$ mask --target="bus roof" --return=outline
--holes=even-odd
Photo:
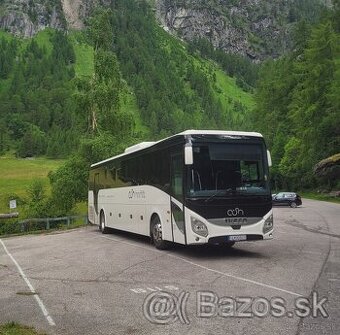
[[[187,130],[180,133],[171,136],[161,140],[154,142],[143,142],[132,146],[125,149],[124,153],[117,155],[91,165],[91,168],[98,166],[115,159],[121,157],[125,156],[131,153],[136,152],[155,145],[172,138],[180,136],[201,135],[208,135],[231,136],[238,136],[259,137],[263,138],[262,134],[255,132],[231,131],[209,130]]]

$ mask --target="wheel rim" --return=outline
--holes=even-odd
[[[162,227],[160,222],[158,222],[154,224],[153,229],[153,238],[155,242],[159,242],[162,241]]]
[[[297,206],[295,202],[293,202],[292,204],[291,202],[291,207],[294,208],[298,207]]]

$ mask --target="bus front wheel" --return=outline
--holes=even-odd
[[[151,221],[151,238],[153,242],[153,243],[157,249],[164,250],[168,248],[169,248],[170,244],[168,241],[164,241],[162,237],[162,226],[160,218],[159,219],[158,215],[154,215]]]
[[[103,211],[101,211],[100,216],[100,223],[99,227],[101,232],[104,234],[106,234],[108,231],[108,229],[105,224],[105,216]]]

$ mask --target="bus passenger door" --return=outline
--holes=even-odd
[[[171,156],[171,220],[173,235],[174,242],[178,243],[185,244],[185,231],[184,218],[183,195],[183,154],[179,153]]]

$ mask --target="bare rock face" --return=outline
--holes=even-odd
[[[323,160],[316,164],[314,168],[314,173],[317,177],[322,178],[326,178],[334,181],[340,179],[340,153],[339,153]]]
[[[69,27],[75,29],[82,29],[84,26],[82,18],[83,6],[83,1],[81,0],[61,0],[64,14]]]
[[[226,51],[246,56],[255,61],[260,61],[268,57],[278,57],[291,48],[290,33],[295,22],[307,15],[318,12],[318,5],[328,5],[330,0],[135,0],[139,1],[148,1],[155,9],[156,17],[165,30],[187,41],[191,41],[198,38],[204,38],[210,41],[214,47]],[[109,6],[115,0],[0,0],[0,28],[21,36],[30,37],[39,31],[48,27],[59,29],[84,29],[84,22],[95,8],[101,6]]]
[[[46,28],[63,29],[82,29],[84,26],[84,21],[90,14],[92,10],[98,6],[104,5],[106,6],[110,4],[112,0],[0,0],[0,28],[10,32],[11,33],[25,37],[31,37],[40,31]]]
[[[63,10],[66,20],[68,28],[75,29],[84,29],[84,22],[86,19],[95,8],[101,6],[107,7],[111,4],[111,0],[61,0]]]
[[[294,16],[295,5],[293,0],[188,0],[155,0],[155,9],[157,18],[164,29],[188,41],[198,38],[204,38],[210,41],[214,47],[225,51],[243,55],[255,60],[259,60],[269,57],[277,57],[290,48],[290,32],[293,22],[298,19]]]
[[[0,2],[0,28],[10,32],[16,35],[27,37],[31,37],[39,31],[49,27],[57,29],[65,29],[66,24],[62,10],[60,1],[52,1],[42,0],[38,1],[26,0],[4,0]]]

